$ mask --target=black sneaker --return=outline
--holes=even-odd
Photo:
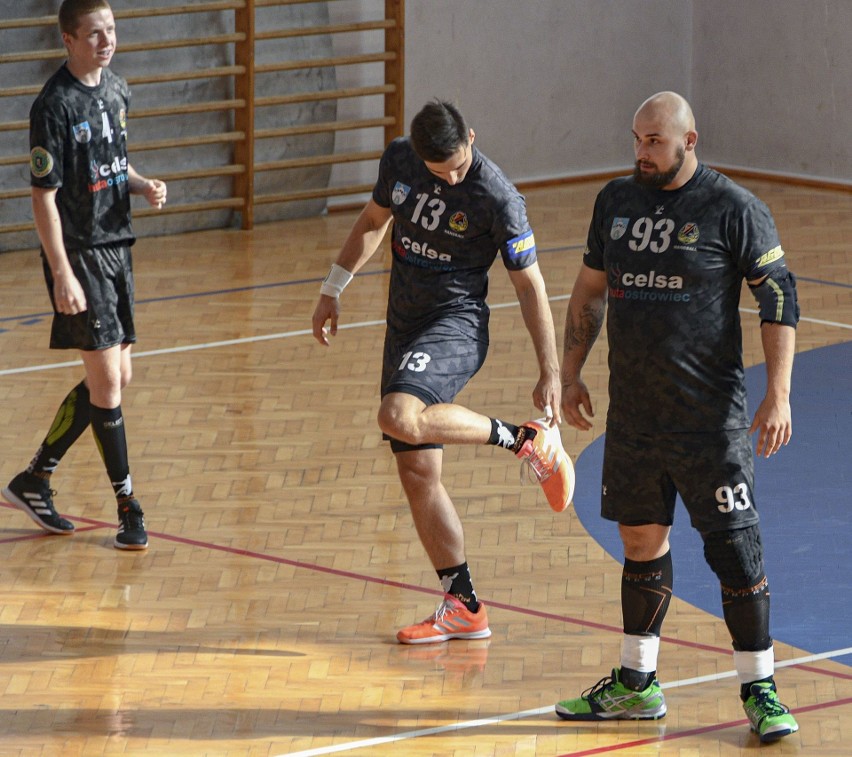
[[[118,531],[114,543],[115,548],[126,550],[143,550],[148,548],[148,540],[144,522],[144,514],[138,501],[134,498],[120,503],[118,507]]]
[[[23,471],[13,478],[6,488],[2,488],[2,494],[6,499],[24,512],[43,529],[52,533],[68,535],[74,532],[75,526],[56,512],[52,498],[56,492],[52,491],[47,480],[43,478]]]

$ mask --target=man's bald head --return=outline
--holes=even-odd
[[[651,96],[641,104],[634,117],[660,121],[668,124],[673,128],[682,133],[695,130],[695,119],[689,103],[679,94],[669,91],[664,91]]]
[[[682,185],[692,176],[697,166],[697,158],[694,151],[697,140],[694,115],[688,102],[679,93],[664,91],[651,96],[641,104],[633,119],[633,128],[636,159],[635,179],[640,183],[661,188],[672,189]]]

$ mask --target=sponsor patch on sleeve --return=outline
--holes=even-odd
[[[53,170],[54,162],[52,155],[45,149],[41,147],[36,147],[31,150],[30,159],[30,169],[33,176],[37,178],[44,178]]]
[[[778,260],[784,256],[784,252],[781,246],[779,245],[764,253],[757,262],[757,268],[761,268],[769,264]]]
[[[508,251],[509,257],[515,259],[520,258],[535,252],[536,248],[533,230],[530,230],[525,233],[508,241]]]

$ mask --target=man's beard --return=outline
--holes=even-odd
[[[642,172],[639,165],[639,161],[636,161],[634,168],[633,179],[640,185],[653,188],[661,188],[670,185],[682,167],[685,160],[685,150],[682,146],[677,148],[675,161],[671,168],[667,171],[648,174]]]

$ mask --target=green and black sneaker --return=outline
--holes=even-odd
[[[620,719],[639,720],[656,720],[664,717],[667,710],[663,693],[655,677],[643,691],[632,691],[619,681],[620,669],[613,669],[612,674],[602,679],[578,698],[561,701],[555,705],[555,712],[561,719],[579,721]]]
[[[757,734],[762,742],[771,742],[798,731],[799,726],[787,707],[779,701],[775,685],[773,681],[759,681],[751,684],[748,689],[748,696],[743,705],[746,714],[751,724],[752,730]]]

